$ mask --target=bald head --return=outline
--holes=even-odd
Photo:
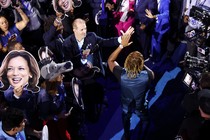
[[[86,24],[85,20],[81,19],[82,18],[78,18],[74,20],[72,24],[73,29],[77,29],[79,24],[85,24],[86,26]]]
[[[73,30],[74,34],[77,40],[79,41],[83,40],[86,36],[87,32],[87,29],[85,20],[78,18],[77,19],[76,18],[72,24],[73,28]]]

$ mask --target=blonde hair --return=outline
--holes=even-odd
[[[127,77],[131,79],[136,78],[138,73],[139,73],[143,70],[144,64],[144,60],[143,55],[139,52],[137,51],[133,51],[135,52],[131,52],[127,57],[124,64],[124,68],[126,69]]]

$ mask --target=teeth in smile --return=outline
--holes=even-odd
[[[17,82],[21,81],[21,78],[14,78],[12,79],[14,83],[18,83]]]
[[[5,4],[6,2],[6,0],[2,1],[2,4]]]
[[[66,8],[68,7],[68,2],[65,2],[63,6]]]

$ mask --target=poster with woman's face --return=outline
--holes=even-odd
[[[5,8],[9,7],[12,2],[11,0],[0,0],[0,7]]]
[[[19,88],[24,87],[27,85],[31,87],[32,88],[31,90],[33,91],[33,88],[37,88],[40,76],[40,72],[37,61],[36,60],[33,56],[33,55],[28,52],[24,50],[13,50],[7,54],[2,62],[2,64],[0,70],[0,74],[2,85],[8,87],[10,86],[14,88],[15,89]]]
[[[52,0],[53,7],[55,12],[58,13],[66,13],[70,11],[73,11],[73,1],[71,0]]]
[[[32,75],[29,69],[29,67],[26,60],[22,57],[20,56],[16,56],[18,57],[13,58],[8,62],[7,73],[7,77],[9,81],[10,84],[14,87],[18,87],[23,86],[27,84],[29,80],[29,77],[32,77]]]
[[[64,14],[68,12],[69,12],[73,13],[74,9],[75,8],[80,7],[82,4],[82,0],[52,0],[53,7],[55,12],[57,13],[61,13]]]

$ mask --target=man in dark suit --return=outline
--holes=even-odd
[[[102,62],[102,58],[100,52],[100,47],[112,47],[119,46],[121,41],[121,37],[117,37],[108,39],[104,39],[98,36],[93,32],[87,32],[87,29],[85,20],[79,18],[74,20],[73,24],[73,32],[75,33],[66,38],[63,44],[63,48],[64,58],[66,60],[71,60],[74,66],[74,68],[72,72],[71,71],[72,76],[79,78],[82,82],[84,86],[83,93],[85,107],[87,108],[87,112],[90,116],[91,114],[91,119],[96,117],[94,109],[96,104],[103,102],[103,92],[104,92],[102,84],[100,84],[98,79],[102,77],[105,73],[105,71]],[[94,72],[96,69],[97,73],[95,75]]]
[[[156,19],[151,19],[146,16],[146,12],[145,11],[146,9],[150,10],[153,15],[156,15],[158,10],[157,11],[158,3],[157,5],[157,0],[136,0],[135,9],[134,8],[135,16],[135,30],[137,42],[136,46],[137,46],[141,47],[136,49],[140,51],[141,51],[144,57],[144,59],[147,59],[149,56],[151,45],[151,40],[152,32],[154,28]]]
[[[63,49],[65,60],[70,60],[73,62],[74,66],[74,70],[79,70],[77,69],[86,66],[90,67],[96,66],[100,68],[102,73],[104,74],[104,70],[102,65],[102,61],[99,47],[110,47],[119,46],[121,38],[119,37],[112,38],[108,39],[104,39],[98,36],[93,32],[87,32],[87,29],[85,20],[78,18],[79,19],[75,19],[72,25],[73,25],[73,32],[75,33],[66,38],[63,44]],[[80,78],[88,71],[84,71],[84,73],[80,72],[79,75],[75,75],[79,78]],[[78,74],[77,71],[76,74]]]

